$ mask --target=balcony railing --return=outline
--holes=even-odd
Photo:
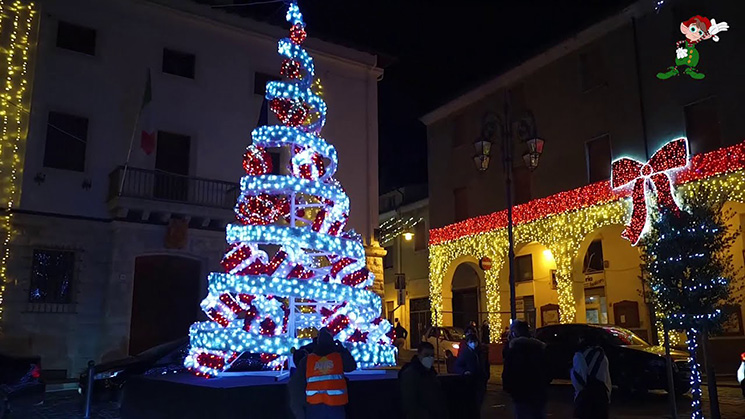
[[[216,208],[233,209],[240,192],[239,184],[230,182],[178,175],[155,170],[127,167],[125,172],[124,166],[119,166],[109,175],[109,200],[119,197],[128,198],[134,198],[190,204]],[[122,188],[122,180],[124,176],[124,183]]]

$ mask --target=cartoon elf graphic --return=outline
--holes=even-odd
[[[716,42],[719,42],[718,32],[728,31],[729,25],[725,22],[717,23],[715,19],[710,19],[697,15],[681,23],[680,30],[687,39],[677,42],[675,66],[670,66],[666,72],[662,72],[657,74],[658,79],[664,80],[680,74],[679,66],[687,66],[683,72],[692,78],[698,80],[705,78],[705,74],[702,73],[696,68],[699,62],[699,53],[696,49],[696,45],[700,42],[705,40],[712,39]]]

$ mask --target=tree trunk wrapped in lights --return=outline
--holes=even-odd
[[[184,361],[187,367],[202,375],[213,376],[229,368],[232,362],[244,353],[258,354],[267,367],[276,369],[284,367],[291,348],[307,344],[313,331],[326,326],[351,352],[360,367],[396,364],[391,325],[380,317],[382,304],[380,297],[370,290],[374,277],[365,267],[365,253],[360,236],[353,231],[344,231],[349,212],[349,198],[333,176],[337,165],[337,152],[319,134],[326,121],[326,105],[321,96],[320,83],[314,79],[314,62],[302,46],[306,36],[305,25],[297,4],[290,3],[286,21],[291,22],[290,37],[279,40],[278,51],[283,58],[280,73],[284,79],[267,83],[266,96],[272,110],[282,125],[259,127],[252,132],[252,144],[246,149],[243,166],[247,174],[241,181],[241,193],[235,208],[238,223],[227,226],[226,236],[229,247],[222,261],[225,272],[209,275],[209,294],[200,305],[210,321],[195,323],[190,329],[191,351]],[[290,153],[290,162],[287,175],[275,174],[267,148],[284,148]]]
[[[641,240],[644,279],[649,283],[649,296],[672,330],[686,330],[692,374],[691,381],[693,400],[693,418],[701,418],[701,375],[696,353],[699,335],[707,339],[707,331],[718,329],[726,318],[727,309],[741,282],[729,251],[738,234],[728,229],[728,222],[732,214],[722,210],[724,204],[721,197],[712,193],[704,187],[694,188],[685,194],[682,211],[677,212],[663,209],[652,217],[651,230]]]

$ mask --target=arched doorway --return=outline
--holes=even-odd
[[[197,320],[199,308],[199,290],[201,274],[201,264],[198,260],[179,256],[167,255],[138,256],[135,260],[134,285],[130,328],[129,355],[135,355],[154,346],[187,336],[190,325]]]
[[[481,285],[481,278],[475,268],[468,263],[462,263],[456,269],[453,275],[452,284],[452,310],[453,326],[458,327],[465,328],[469,322],[474,321],[478,324],[480,320],[480,307],[485,303],[481,301],[481,296],[483,288]]]

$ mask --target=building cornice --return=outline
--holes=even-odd
[[[211,24],[224,29],[232,30],[259,40],[276,44],[277,40],[287,36],[287,30],[279,27],[256,21],[252,19],[228,13],[221,10],[217,10],[207,5],[177,0],[124,0],[126,1],[166,9],[173,13],[177,13],[185,17]],[[383,70],[378,67],[378,60],[376,55],[335,44],[315,38],[310,37],[305,41],[306,48],[312,56],[319,57],[360,68],[369,71],[378,79],[382,76]]]

